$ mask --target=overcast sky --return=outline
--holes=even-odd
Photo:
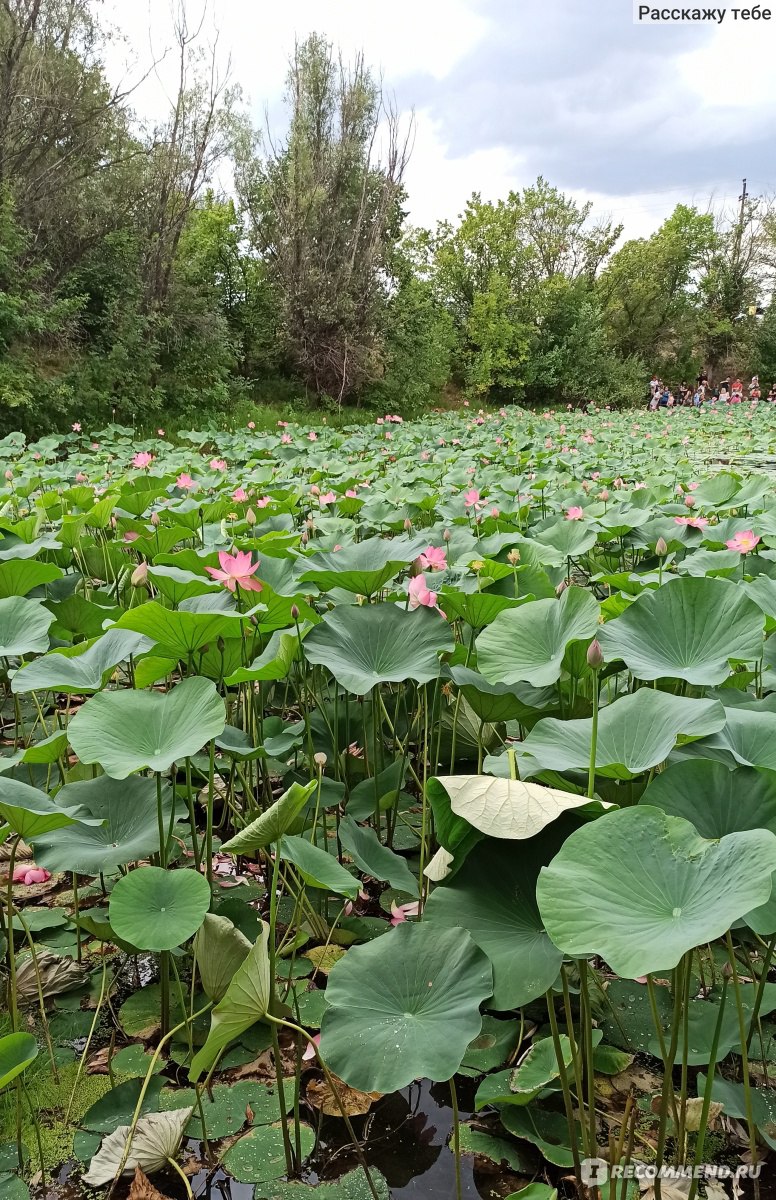
[[[722,25],[634,26],[630,0],[291,0],[209,0],[202,37],[218,34],[218,54],[231,57],[231,71],[258,123],[266,109],[278,114],[289,54],[295,38],[322,31],[349,56],[361,49],[405,110],[415,110],[415,146],[407,176],[411,221],[425,226],[457,215],[473,190],[492,200],[534,181],[538,174],[624,224],[628,237],[651,233],[678,202],[729,207],[737,201],[744,175],[752,192],[776,193],[776,81],[773,63],[776,40],[776,3],[772,22],[735,22],[729,12]],[[134,74],[171,44],[171,14],[165,0],[108,0],[107,10],[128,41],[111,52],[108,69],[117,76],[127,69]],[[170,56],[134,96],[137,107],[147,118],[162,113],[172,60]],[[204,0],[186,0],[192,22],[199,23]]]

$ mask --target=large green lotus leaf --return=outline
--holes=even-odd
[[[568,587],[558,599],[540,600],[501,612],[493,622],[476,640],[478,670],[490,683],[514,684],[526,681],[536,687],[542,687],[555,683],[560,676],[566,647],[572,641],[592,638],[598,630],[599,606],[590,592],[578,587]]]
[[[160,951],[174,949],[194,935],[201,925],[210,903],[210,888],[205,877],[192,869],[170,870],[149,866],[139,868],[122,877],[116,884],[111,894],[109,906],[110,924],[120,938],[144,950]]]
[[[84,875],[111,874],[120,866],[146,858],[159,850],[159,837],[156,786],[153,779],[137,776],[121,781],[103,775],[95,778],[66,785],[57,795],[58,804],[79,807],[104,823],[92,827],[70,826],[39,838],[36,843],[36,862],[52,871],[66,871]],[[169,828],[170,808],[172,801],[171,789],[166,787],[162,797],[165,829]]]
[[[776,1149],[776,1089],[768,1087],[750,1087],[751,1108],[753,1120],[762,1138],[771,1149]],[[727,1115],[742,1121],[747,1121],[746,1091],[743,1084],[715,1075],[712,1084],[712,1100],[722,1104]],[[702,1096],[705,1091],[707,1077],[700,1072],[697,1077],[698,1096]]]
[[[599,640],[607,661],[621,659],[635,676],[642,679],[678,678],[695,685],[716,685],[726,679],[730,672],[729,660],[753,662],[762,656],[764,614],[735,584],[721,579],[684,577],[672,580],[656,590],[643,592],[623,614],[601,627]]]
[[[470,1043],[481,1030],[480,1004],[492,993],[492,973],[489,961],[464,929],[442,929],[426,924],[405,922],[376,940],[350,949],[330,973],[326,991],[329,1007],[324,1015],[321,1030],[321,1052],[328,1066],[350,1086],[365,1091],[391,1092],[407,1086],[414,1079],[423,1075],[435,1081],[448,1080],[459,1068]]]
[[[233,686],[245,681],[274,681],[287,678],[293,664],[300,656],[300,634],[303,638],[309,630],[309,625],[298,634],[296,630],[278,630],[273,633],[265,649],[249,666],[240,668],[225,679],[228,685]]]
[[[597,540],[597,530],[582,521],[569,520],[565,517],[535,534],[537,541],[558,551],[565,557],[574,557],[587,552],[594,546]]]
[[[223,1166],[234,1179],[242,1183],[255,1183],[260,1185],[269,1180],[277,1179],[286,1174],[287,1168],[282,1126],[278,1123],[271,1125],[261,1125],[250,1130],[231,1145],[224,1155]],[[297,1128],[302,1158],[306,1158],[314,1148],[316,1139],[313,1131],[309,1125],[300,1122]]]
[[[225,705],[213,682],[200,677],[186,678],[165,694],[127,690],[99,693],[86,702],[71,721],[69,728],[71,744],[82,763],[99,763],[108,774],[119,780],[144,767],[163,772],[174,762],[196,753],[208,742],[222,732],[225,722]]]
[[[100,825],[102,820],[85,816],[80,808],[70,808],[55,803],[43,792],[20,781],[0,776],[0,817],[27,842],[36,842],[42,835],[74,825],[93,826]]]
[[[19,656],[47,651],[49,647],[49,628],[55,616],[45,608],[40,601],[29,599],[15,595],[0,600],[0,657]]]
[[[396,890],[414,896],[418,896],[418,880],[411,872],[406,860],[381,843],[373,829],[360,826],[347,814],[341,818],[338,828],[338,838],[343,848],[362,872],[371,877],[380,881],[386,881]]]
[[[223,997],[212,1011],[210,1028],[206,1042],[194,1057],[189,1072],[190,1081],[196,1082],[212,1065],[223,1049],[267,1014],[272,998],[272,986],[268,946],[269,924],[262,922],[258,938],[248,955],[236,970]]]
[[[741,765],[776,770],[776,713],[768,711],[754,711],[747,708],[727,707],[725,711],[726,723],[722,729],[706,739],[694,749],[700,756],[710,752],[710,758],[720,755],[729,761],[728,756]]]
[[[311,796],[316,789],[318,783],[314,780],[304,786],[295,782],[268,808],[260,816],[222,845],[221,850],[236,854],[250,854],[280,840],[285,834],[299,832],[304,824],[303,813]]]
[[[298,564],[300,582],[312,581],[325,591],[337,588],[353,593],[372,596],[420,553],[418,547],[376,537],[346,546],[339,551],[316,553]]]
[[[430,782],[436,787],[441,786],[449,798],[452,811],[482,833],[494,838],[520,840],[531,838],[567,811],[579,808],[599,813],[606,807],[599,802],[576,794],[521,781],[473,775],[441,776]],[[443,842],[447,849],[453,849]]]
[[[500,1108],[500,1119],[505,1128],[516,1137],[526,1140],[537,1146],[545,1160],[559,1166],[570,1169],[573,1165],[574,1160],[570,1144],[570,1134],[565,1116],[558,1111],[542,1109],[536,1105],[520,1106],[510,1104]]]
[[[743,830],[764,828],[776,833],[776,771],[740,767],[731,772],[724,763],[698,759],[676,763],[655,778],[641,798],[641,802],[655,806],[670,814],[689,820],[703,838],[718,839],[727,834]],[[776,876],[772,880],[771,897],[764,905],[745,915],[744,920],[760,935],[769,935],[776,932]]]
[[[196,934],[193,945],[203,989],[208,997],[216,1003],[223,998],[235,973],[250,953],[253,943],[226,917],[208,913]]]
[[[23,749],[18,750],[9,755],[0,756],[0,772],[6,772],[20,764],[48,764],[56,762],[65,752],[67,745],[67,731],[63,729],[57,729],[55,733],[49,735]]]
[[[116,623],[121,628],[130,629],[152,638],[158,645],[158,653],[165,655],[169,654],[184,660],[210,643],[215,643],[219,637],[225,638],[234,637],[239,633],[241,621],[247,618],[239,612],[196,612],[180,609],[174,610],[164,607],[156,601],[150,601],[125,612]]]
[[[667,814],[688,820],[704,839],[717,839],[737,831],[764,828],[776,833],[776,771],[741,767],[732,772],[720,762],[698,759],[677,762],[655,777],[642,795],[641,803],[662,809]]]
[[[482,721],[496,723],[514,720],[530,727],[542,716],[542,710],[555,706],[557,701],[554,689],[536,689],[525,683],[510,685],[488,682],[482,674],[467,667],[455,665],[450,670],[454,682],[468,704]]]
[[[314,1184],[299,1181],[291,1182],[276,1181],[257,1185],[254,1192],[254,1200],[374,1200],[374,1194],[370,1189],[363,1170],[359,1167],[333,1181]],[[370,1170],[370,1176],[379,1200],[390,1200],[390,1191],[384,1176],[372,1166]],[[544,1200],[552,1200],[549,1196]]]
[[[16,1032],[0,1037],[0,1090],[23,1072],[37,1056],[38,1050],[38,1045],[35,1037],[28,1033]]]
[[[439,929],[464,928],[487,955],[493,968],[493,997],[490,1006],[499,1011],[519,1007],[544,994],[557,978],[563,956],[548,937],[536,903],[536,880],[540,864],[533,842],[526,848],[489,839],[475,847],[450,883],[435,888],[424,909],[424,923]]]
[[[153,641],[144,635],[128,630],[110,628],[96,640],[68,648],[55,650],[32,662],[16,672],[10,684],[14,693],[22,693],[34,690],[53,690],[67,694],[79,694],[98,691],[106,682],[113,669],[131,656],[144,653],[152,647]]]
[[[678,738],[701,738],[722,730],[725,723],[725,711],[719,701],[690,699],[641,687],[637,692],[622,697],[600,710],[596,750],[596,772],[610,778],[629,779],[665,760],[673,749]],[[521,747],[527,757],[522,774],[536,774],[544,770],[587,770],[591,755],[592,718],[563,721],[547,717],[537,723]]]
[[[537,888],[538,905],[548,933],[558,947],[575,958],[598,954],[622,977],[633,978],[676,965],[684,953],[725,933],[732,923],[769,899],[772,873],[776,867],[776,835],[769,830],[751,830],[728,835],[717,841],[703,840],[689,822],[647,805],[612,812],[572,833],[550,865],[540,872]]]
[[[177,605],[183,600],[217,590],[220,585],[213,580],[172,565],[153,565],[148,568],[148,576],[157,591],[166,597],[172,605]]]
[[[328,613],[304,641],[304,653],[309,662],[325,666],[342,686],[356,695],[364,695],[379,683],[413,681],[424,683],[437,677],[440,669],[439,654],[453,649],[454,644],[451,630],[439,613],[425,609],[409,612],[394,604],[383,603],[360,606],[341,606]]]
[[[293,863],[308,886],[346,896],[354,901],[359,891],[359,880],[343,867],[331,853],[318,847],[300,836],[286,835],[280,840],[280,850],[282,858]]]
[[[530,599],[527,595],[516,598],[485,591],[465,593],[450,587],[446,587],[442,590],[440,603],[449,619],[460,619],[475,629],[481,629],[490,624],[504,610],[518,607]]]
[[[54,564],[41,562],[34,559],[15,559],[0,563],[0,597],[25,596],[32,590],[62,577],[63,571]]]

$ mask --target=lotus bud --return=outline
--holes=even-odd
[[[604,664],[604,658],[600,644],[596,638],[590,644],[587,651],[587,662],[589,667],[594,671],[599,671]]]
[[[247,511],[245,516],[246,522],[250,527],[254,526],[257,522],[257,517],[255,513],[251,507]]]
[[[655,549],[657,556],[661,558],[666,556],[668,552],[668,547],[665,540],[662,536],[657,539]]]
[[[412,523],[409,518],[405,518],[404,523],[404,527],[405,531],[409,531],[412,527]]]
[[[728,979],[732,978],[733,974],[733,970],[731,965],[729,961],[723,965],[721,973],[724,979]]]
[[[220,654],[223,654],[225,651],[225,642],[223,637],[219,636],[217,640],[217,648]]]
[[[443,532],[443,540],[448,541],[451,539],[451,533],[449,529],[445,529]]]
[[[318,752],[313,755],[314,763],[322,770],[326,766],[327,760],[327,755],[323,752]]]
[[[132,573],[130,582],[133,587],[141,587],[145,585],[147,580],[148,567],[146,561],[141,561]]]
[[[609,499],[609,493],[608,489],[604,488],[598,495],[599,499],[605,502]]]
[[[292,604],[290,611],[291,618],[294,622],[298,621],[300,614],[300,610],[296,604]]]
[[[562,580],[556,587],[555,592],[557,597],[560,597],[563,593],[569,586],[568,580]]]
[[[13,480],[14,476],[13,477],[13,472],[10,468],[5,471],[5,480],[9,481]]]
[[[156,529],[160,523],[160,519],[158,513],[154,512],[151,516],[151,523]]]
[[[507,558],[510,564],[514,566],[520,562],[521,558],[520,552],[516,549],[513,549],[508,552]]]

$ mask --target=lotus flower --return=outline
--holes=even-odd
[[[409,902],[402,905],[396,905],[394,900],[391,905],[391,925],[394,927],[404,922],[410,917],[417,917],[419,912],[419,901]]]
[[[147,469],[153,461],[154,457],[150,452],[138,452],[133,456],[132,465],[137,469]]]
[[[321,1035],[317,1033],[314,1037],[308,1040],[308,1044],[302,1056],[302,1061],[310,1061],[316,1059],[316,1050],[315,1048],[320,1046]]]
[[[429,589],[424,574],[421,574],[411,579],[408,586],[409,602],[409,608],[412,610],[422,606],[433,608],[437,608],[438,593]]]
[[[183,472],[176,478],[176,486],[181,489],[192,489],[196,487],[196,483],[189,473]]]
[[[432,546],[428,546],[419,556],[419,562],[423,571],[428,570],[446,570],[447,566],[446,551],[442,548]]]
[[[229,591],[234,592],[238,586],[246,591],[254,591],[258,592],[262,590],[262,583],[253,577],[260,565],[260,560],[252,565],[250,552],[237,551],[233,556],[225,551],[220,551],[219,556],[220,568],[206,567],[207,572],[215,579],[222,583]]]
[[[13,882],[22,884],[26,886],[47,882],[51,877],[50,872],[43,868],[39,868],[32,865],[21,865],[14,868],[13,876]]]
[[[292,441],[292,437],[287,433],[283,433],[281,437],[281,443],[286,444],[290,444]]]
[[[464,506],[467,508],[475,508],[480,506],[481,500],[480,492],[476,489],[473,488],[464,493]]]
[[[242,487],[238,487],[232,494],[233,501],[240,502],[245,502],[248,498],[248,494]]]
[[[584,510],[579,506],[571,506],[566,511],[566,520],[580,520],[584,518]]]
[[[728,549],[736,551],[742,554],[746,554],[753,550],[761,540],[760,536],[754,534],[752,530],[735,533],[733,538],[726,541],[726,545]]]
[[[217,458],[213,458],[209,464],[210,470],[222,472],[227,471],[227,464],[225,460]]]
[[[76,422],[72,424],[71,428],[73,432],[79,433],[83,430],[80,422]]]

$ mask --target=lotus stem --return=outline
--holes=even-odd
[[[756,1167],[758,1159],[757,1150],[756,1128],[753,1117],[752,1099],[747,1044],[747,1033],[734,950],[731,934],[729,929],[726,934],[726,942],[738,1019],[741,1051],[743,1083],[746,1115],[752,1167]],[[755,1177],[755,1195],[759,1194],[758,1182]]]
[[[712,1099],[714,1078],[729,981],[728,974],[724,975],[719,1010],[713,1035],[709,1062],[707,1066],[707,1074],[693,1160],[693,1165],[697,1166],[703,1163],[703,1153],[710,1109]],[[688,1200],[694,1200],[697,1191],[698,1179],[693,1174]]]
[[[576,1131],[576,1122],[561,1043],[554,1003],[554,996],[551,988],[545,993],[552,1038],[555,1051],[565,1111],[570,1139],[575,1178],[579,1195],[584,1195],[584,1188],[581,1176],[581,1169]]]
[[[459,1108],[454,1074],[449,1080],[452,1109],[454,1159],[455,1163],[456,1200],[462,1200],[461,1158],[460,1143]]]

